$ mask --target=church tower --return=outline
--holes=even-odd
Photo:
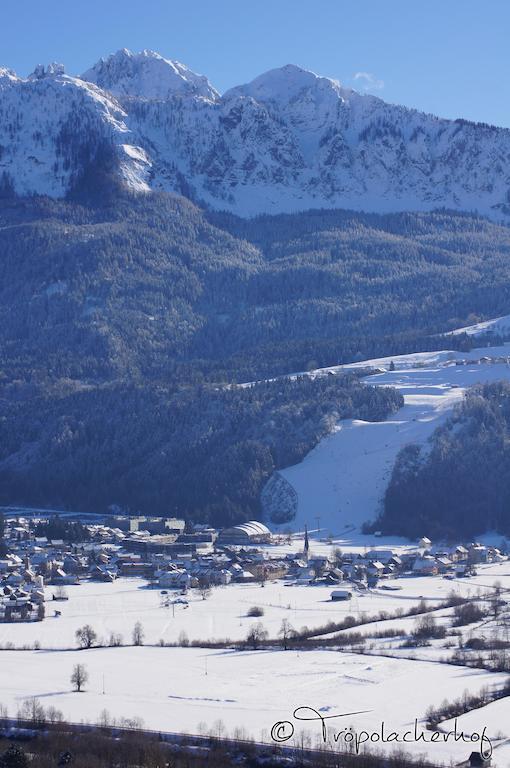
[[[308,535],[307,524],[305,524],[304,548],[303,552],[304,556],[304,558],[308,563],[310,545],[309,547],[309,539]]]

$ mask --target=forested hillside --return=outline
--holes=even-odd
[[[476,387],[468,391],[462,405],[446,424],[435,432],[429,446],[408,445],[402,450],[397,460],[385,498],[384,512],[374,526],[383,531],[415,538],[424,534],[436,538],[465,536],[466,540],[490,529],[510,536],[510,518],[508,513],[510,502],[510,384],[505,381]]]
[[[87,199],[86,178],[74,201],[6,198],[0,201],[0,499],[5,502],[59,505],[95,510],[116,503],[145,511],[176,512],[215,522],[228,522],[256,514],[260,487],[274,467],[283,467],[300,459],[339,417],[381,418],[398,405],[396,395],[377,393],[341,379],[331,383],[286,382],[252,390],[226,389],[224,385],[331,364],[442,346],[435,334],[507,311],[510,304],[510,230],[477,217],[446,213],[381,216],[328,211],[244,220],[229,215],[202,211],[185,199],[165,194],[132,196],[105,188],[101,201]],[[464,335],[449,338],[448,344],[464,348],[474,343]]]
[[[163,381],[176,377],[192,380],[204,376],[210,380],[244,380],[379,355],[433,348],[438,343],[429,336],[480,317],[504,313],[510,304],[510,230],[480,219],[456,214],[414,214],[381,216],[328,212],[262,218],[248,221],[215,215],[208,216],[182,198],[155,195],[138,197],[113,197],[97,207],[39,199],[3,202],[0,206],[0,338],[3,373],[10,379],[70,378],[100,381],[124,377]],[[463,344],[462,336],[449,343]]]
[[[341,418],[357,418],[373,421],[381,420],[401,406],[403,397],[391,388],[365,387],[356,377],[339,375],[314,379],[303,377],[229,389],[210,386],[175,388],[119,383],[90,387],[57,384],[43,394],[11,399],[4,407],[0,430],[0,503],[18,502],[39,504],[46,500],[56,505],[85,511],[106,510],[112,503],[132,512],[184,515],[194,520],[223,525],[260,515],[259,493],[273,470],[299,461]]]

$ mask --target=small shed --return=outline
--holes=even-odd
[[[342,589],[340,590],[333,590],[331,593],[331,601],[344,601],[352,599],[352,592],[348,590]]]

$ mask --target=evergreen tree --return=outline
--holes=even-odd
[[[28,768],[29,764],[28,759],[24,751],[19,745],[11,744],[8,749],[4,752],[0,758],[0,768]]]

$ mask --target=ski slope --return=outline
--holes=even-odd
[[[404,396],[404,406],[385,422],[371,423],[357,420],[341,421],[333,433],[325,438],[298,464],[279,472],[297,493],[297,514],[290,526],[296,530],[302,530],[305,524],[314,528],[318,525],[322,532],[338,536],[346,532],[357,533],[363,523],[376,517],[399,450],[408,443],[423,444],[451,413],[456,404],[460,403],[466,389],[478,383],[510,378],[510,343],[502,346],[477,349],[464,353],[446,350],[383,358],[313,371],[312,376],[370,367],[381,371],[364,379],[367,383],[379,386],[394,386]],[[396,370],[389,370],[392,361]]]

